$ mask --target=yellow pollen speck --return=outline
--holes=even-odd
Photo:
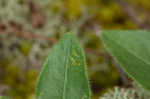
[[[73,50],[72,53],[74,56],[79,57],[79,55],[75,52],[77,51]]]
[[[82,99],[87,99],[88,98],[87,95],[83,95]]]
[[[70,59],[73,65],[80,66],[80,63],[76,61],[73,57],[70,57]]]

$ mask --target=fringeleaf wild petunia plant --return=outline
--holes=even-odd
[[[87,69],[84,52],[78,41],[74,35],[70,33],[66,33],[64,36],[52,50],[41,70],[39,78],[36,87],[35,94],[35,98],[38,99],[91,99],[91,94],[88,79]],[[128,75],[145,88],[149,93],[150,89],[150,74],[149,76],[150,68],[150,45],[149,47],[150,39],[150,32],[142,30],[136,31],[124,31],[114,30],[110,31],[103,31],[101,37],[102,40],[106,48],[117,61]],[[1,95],[0,99],[8,99],[8,97],[2,97]]]

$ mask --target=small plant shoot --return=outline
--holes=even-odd
[[[37,82],[35,93],[35,99],[91,99],[91,93],[88,80],[87,68],[85,58],[84,52],[78,41],[75,36],[71,33],[66,33],[64,36],[52,50],[41,70],[40,75]],[[149,47],[150,39],[150,32],[146,31],[124,31],[114,30],[110,31],[103,31],[101,37],[105,47],[110,52],[121,66],[126,73],[132,78],[150,92],[150,45]],[[6,97],[0,96],[0,99],[8,99],[10,98]]]

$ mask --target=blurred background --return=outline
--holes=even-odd
[[[135,29],[150,29],[150,0],[0,0],[0,95],[7,95],[12,97],[15,99],[34,99],[34,89],[36,82],[38,76],[43,63],[46,58],[49,54],[52,48],[57,42],[64,33],[68,32],[72,32],[77,36],[81,43],[84,48],[86,54],[86,58],[88,67],[88,71],[92,93],[92,99],[97,99],[106,92],[109,88],[113,88],[115,86],[129,86],[130,81],[126,75],[122,71],[119,66],[114,60],[112,56],[105,50],[100,38],[101,32],[105,29],[120,29],[124,30]]]

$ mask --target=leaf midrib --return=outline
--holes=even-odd
[[[69,50],[66,51],[68,52],[65,58],[65,74],[64,81],[63,90],[63,94],[62,99],[66,99],[66,88],[67,82],[68,78],[67,80],[68,75],[67,77],[68,73],[68,69],[69,65],[68,66],[69,61],[68,57],[69,57],[72,44],[69,49]],[[67,47],[67,49],[68,49],[68,48]]]

